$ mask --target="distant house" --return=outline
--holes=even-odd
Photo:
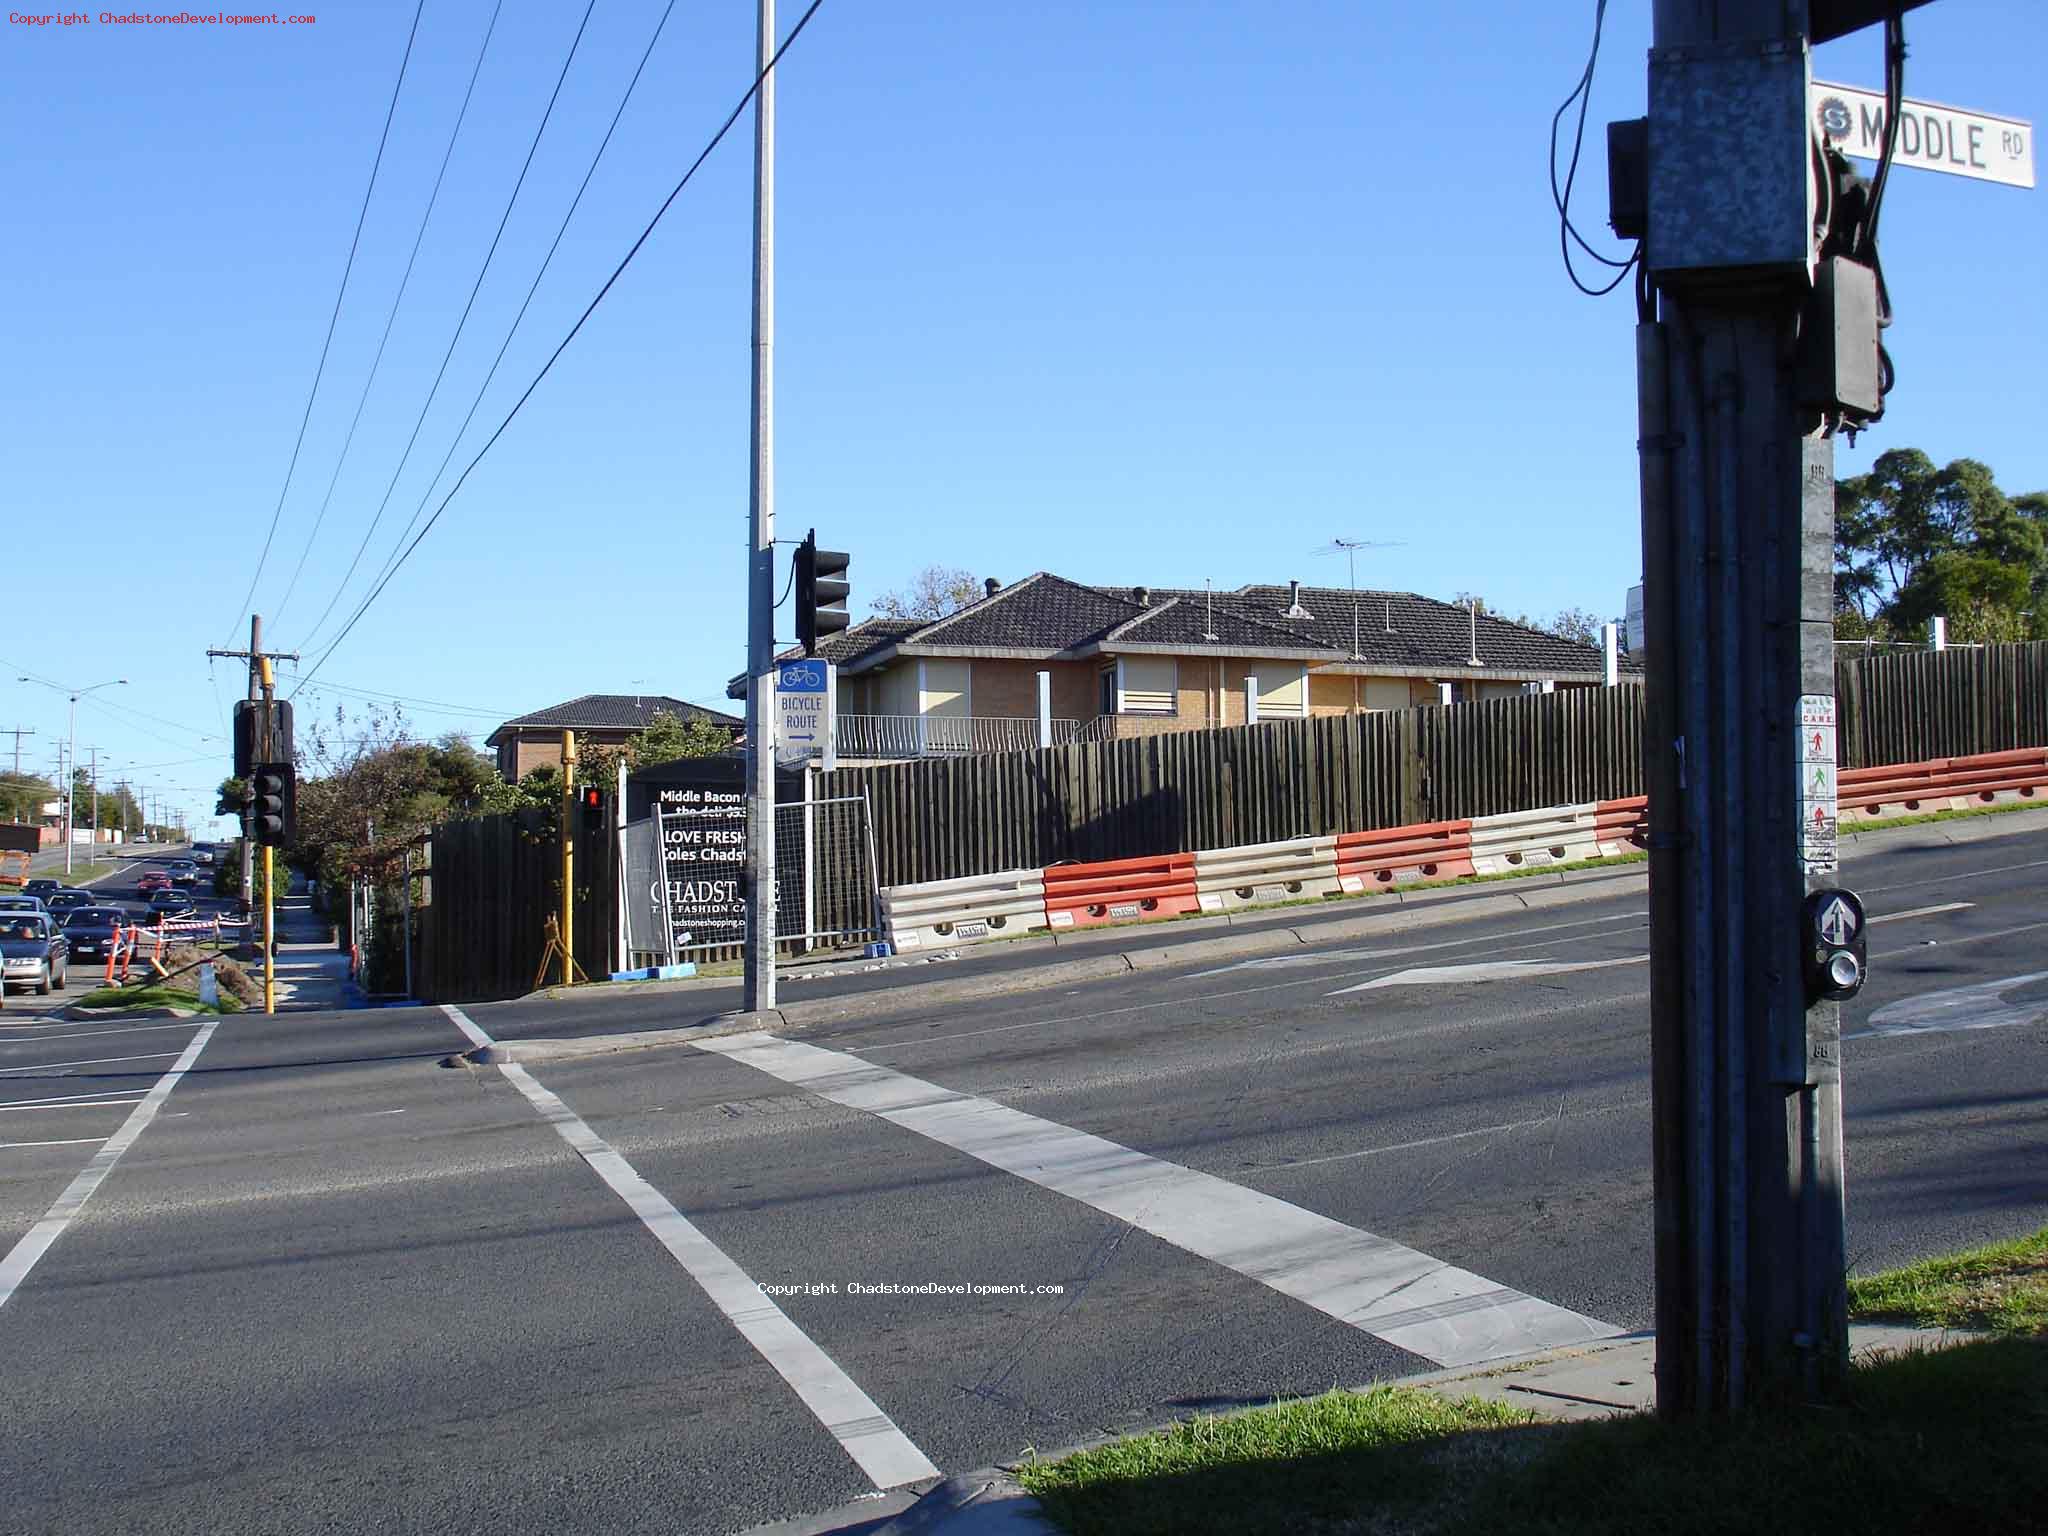
[[[1600,649],[1411,593],[1254,584],[1227,591],[1085,585],[1042,571],[1005,588],[989,581],[985,598],[938,620],[871,619],[829,639],[820,652],[837,664],[840,757],[874,759],[1038,746],[1038,673],[1049,674],[1054,742],[1120,737],[1259,720],[1356,713],[1602,684],[1605,660]],[[1621,676],[1640,680],[1641,658],[1622,657]],[[734,679],[728,696],[744,697],[744,679]]]
[[[580,748],[590,745],[617,748],[652,724],[657,714],[666,713],[684,720],[706,719],[737,734],[742,727],[741,719],[666,696],[589,694],[503,722],[486,739],[486,746],[495,752],[499,775],[511,783],[540,767],[561,768],[564,731],[574,730]]]

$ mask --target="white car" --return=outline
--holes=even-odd
[[[200,848],[193,851],[192,858],[199,866],[212,866],[215,861],[215,854],[209,849]]]

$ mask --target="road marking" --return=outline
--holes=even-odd
[[[0,1149],[10,1149],[40,1146],[64,1146],[102,1143],[106,1138],[90,1138],[12,1142],[0,1142]]]
[[[1876,924],[1969,909],[1974,907],[1975,903],[1964,901],[1955,901],[1867,917],[1868,924]]]
[[[1145,1155],[1115,1142],[838,1052],[758,1032],[694,1041],[700,1051],[728,1057],[838,1104],[866,1112],[1104,1213],[1426,1359],[1448,1366],[1509,1357],[1615,1335],[1616,1327],[1539,1300],[1391,1241],[1214,1176]]]
[[[0,1308],[4,1308],[31,1270],[80,1212],[129,1147],[137,1140],[184,1074],[193,1066],[218,1024],[207,1023],[170,1068],[147,1093],[115,1133],[70,1184],[43,1217],[0,1262]]]
[[[1521,961],[1496,961],[1459,965],[1410,969],[1328,993],[1331,997],[1396,986],[1471,983],[1589,971],[1648,962],[1649,956],[1645,954],[1587,962]]]
[[[195,1029],[201,1026],[195,1021],[177,1021],[159,1025],[137,1026],[105,1030],[38,1034],[20,1039],[0,1040],[0,1048],[15,1046],[34,1045],[52,1041],[141,1032],[159,1032],[175,1029]]]
[[[175,1051],[160,1052],[123,1056],[42,1063],[13,1067],[0,1068],[0,1076],[15,1074],[40,1072],[57,1068],[65,1068],[78,1066],[161,1059],[178,1055]]]
[[[499,1070],[640,1219],[740,1333],[784,1380],[879,1490],[942,1475],[927,1457],[845,1372],[768,1297],[750,1277],[561,1100],[516,1063],[499,1063]],[[459,1009],[444,1003],[441,1010],[479,1048],[495,1042]]]
[[[121,1090],[90,1090],[68,1094],[40,1096],[0,1102],[0,1108],[12,1108],[29,1106],[62,1105],[77,1101],[87,1100],[104,1102],[126,1098],[138,1098],[148,1091],[143,1088]]]
[[[1473,937],[1389,948],[1349,948],[1281,955],[1241,961],[1211,970],[1193,973],[1187,979],[1199,979],[1243,969],[1287,968],[1352,960],[1377,960],[1395,956],[1479,945],[1505,938],[1514,938],[1631,922],[1645,926],[1643,912],[1634,911],[1608,917],[1577,922],[1516,929],[1502,935]]]
[[[139,1098],[129,1097],[113,1098],[84,1097],[60,1102],[9,1103],[0,1106],[0,1112],[20,1112],[76,1109],[98,1107],[129,1107],[138,1102]]]
[[[1367,1158],[1384,1154],[1421,1149],[1477,1137],[1589,1118],[1648,1107],[1650,1101],[1644,1099],[1561,1115],[1554,1113],[1532,1118],[1486,1126],[1460,1132],[1373,1147],[1347,1153],[1253,1166],[1240,1171],[1244,1175],[1287,1171]]]
[[[1843,1037],[1850,1039],[2002,1028],[2048,1020],[2048,997],[2006,1005],[2005,995],[2029,984],[2048,980],[2048,972],[2040,972],[1953,989],[1943,990],[1889,1003],[1873,1012],[1866,1027]]]

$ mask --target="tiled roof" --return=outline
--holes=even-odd
[[[818,647],[817,654],[843,670],[894,642],[927,627],[932,620],[873,617],[828,638]],[[744,699],[746,677],[743,672],[729,679],[726,689],[728,698]],[[791,647],[777,655],[777,662],[796,660],[805,655],[801,647]]]
[[[1306,622],[1291,625],[1277,619],[1270,621],[1238,606],[1227,597],[1212,603],[1206,593],[1155,600],[1154,604],[1103,637],[1105,649],[1128,645],[1171,645],[1197,649],[1216,645],[1238,650],[1264,647],[1282,651],[1330,650]]]
[[[913,640],[917,646],[1058,651],[1085,645],[1146,611],[1137,601],[1040,571],[921,630]]]
[[[735,717],[667,696],[589,694],[506,721],[488,739],[491,744],[504,732],[519,729],[562,729],[640,731],[652,724],[657,713],[669,713],[685,721],[700,719],[737,729],[742,722]]]

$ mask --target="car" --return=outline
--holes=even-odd
[[[151,870],[146,872],[138,879],[136,890],[143,896],[156,891],[172,889],[173,882],[169,873],[162,870]]]
[[[22,888],[22,894],[40,897],[45,897],[62,888],[59,879],[40,877],[28,880]]]
[[[50,913],[61,918],[64,913],[80,907],[95,905],[100,899],[96,894],[88,890],[75,888],[62,888],[44,898],[45,904]]]
[[[0,914],[16,912],[28,912],[47,915],[48,909],[44,899],[41,895],[25,892],[0,895]]]
[[[174,889],[160,889],[151,893],[149,900],[149,909],[155,920],[160,923],[167,918],[190,916],[196,914],[197,908],[190,898]]]
[[[47,914],[16,913],[0,915],[0,977],[4,977],[4,985],[29,985],[41,996],[68,985],[69,940],[65,934]]]
[[[215,861],[215,854],[211,849],[203,848],[195,848],[192,856],[195,863],[201,866],[212,866]]]
[[[124,909],[110,906],[77,907],[64,916],[62,925],[71,948],[71,958],[82,960],[100,960],[107,956],[120,932],[131,925],[132,920]]]
[[[198,868],[191,860],[174,860],[168,867],[169,876],[174,884],[195,884],[198,877]]]

